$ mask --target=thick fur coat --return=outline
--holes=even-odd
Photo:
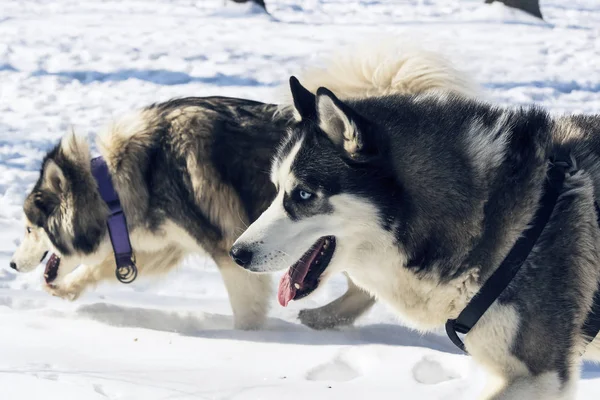
[[[271,161],[292,122],[295,109],[291,107],[223,97],[179,99],[147,107],[115,121],[97,140],[99,150],[106,160],[127,219],[140,276],[164,274],[174,268],[187,254],[206,253],[213,258],[221,270],[231,301],[236,327],[244,329],[260,328],[264,324],[272,292],[270,277],[251,274],[235,265],[226,254],[234,241],[267,207],[276,194],[269,177]],[[27,224],[25,238],[13,257],[12,266],[21,272],[35,268],[49,251],[61,257],[56,279],[44,285],[53,295],[76,300],[87,288],[103,280],[114,279],[115,265],[105,223],[108,209],[101,199],[90,171],[90,151],[85,140],[68,134],[44,159],[39,180],[27,198],[24,208]],[[336,55],[322,68],[311,68],[303,74],[315,89],[321,85],[334,85],[348,98],[358,98],[371,93],[420,93],[444,89],[467,95],[473,95],[473,85],[447,62],[431,53],[415,50],[404,51],[396,46],[389,45],[364,52],[352,51],[340,59]],[[371,306],[375,300],[351,282],[347,294],[323,309],[307,310],[300,315],[304,323],[317,328],[324,328],[351,322]]]
[[[299,118],[273,165],[271,177],[278,190],[274,202],[237,240],[231,252],[236,262],[252,272],[277,271],[292,266],[289,279],[296,289],[282,285],[283,299],[299,294],[318,277],[320,283],[336,272],[345,271],[356,284],[394,308],[410,324],[421,331],[442,327],[447,320],[456,318],[506,256],[531,221],[539,205],[550,157],[557,151],[569,153],[575,167],[566,176],[565,185],[550,220],[519,273],[465,339],[467,351],[502,382],[485,397],[489,399],[574,399],[582,353],[589,359],[600,360],[600,337],[590,344],[581,331],[600,285],[600,231],[594,204],[600,194],[600,116],[574,116],[555,119],[539,108],[504,109],[449,94],[379,96],[343,101],[327,88],[318,89],[316,97],[292,78],[292,91]]]

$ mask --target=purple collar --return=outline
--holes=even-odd
[[[116,276],[119,281],[127,284],[133,282],[137,276],[137,268],[135,264],[135,257],[131,245],[126,219],[118,196],[113,185],[107,165],[103,157],[98,157],[91,160],[91,167],[92,173],[97,183],[101,197],[108,207],[110,211],[107,221],[107,226],[116,262]]]

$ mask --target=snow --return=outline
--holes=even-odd
[[[2,2],[0,14],[0,264],[0,399],[168,399],[381,398],[474,399],[484,383],[485,373],[467,357],[459,354],[443,335],[421,335],[405,328],[380,304],[355,327],[333,332],[315,332],[298,324],[296,314],[300,308],[321,305],[344,292],[343,280],[337,279],[316,296],[284,309],[274,303],[268,328],[259,332],[233,332],[231,313],[224,288],[211,261],[195,257],[163,280],[141,280],[130,286],[114,284],[102,286],[72,304],[52,297],[41,290],[41,271],[18,276],[6,267],[22,233],[21,204],[37,175],[42,155],[70,128],[92,136],[117,115],[140,106],[178,96],[228,95],[277,102],[277,88],[290,75],[340,45],[392,36],[442,52],[484,86],[484,95],[495,103],[515,105],[538,103],[557,113],[576,112],[592,113],[600,110],[600,80],[597,69],[600,58],[600,5],[594,0],[541,0],[546,23],[499,5],[485,6],[482,1],[435,0],[266,0],[272,16],[263,15],[247,5],[225,7],[223,0],[86,0],[25,0]],[[600,388],[600,366],[585,365],[577,399],[597,399]]]

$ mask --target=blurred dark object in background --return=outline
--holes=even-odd
[[[496,1],[503,3],[507,6],[514,8],[519,9],[541,19],[543,19],[540,8],[539,4],[539,0],[485,0],[486,4],[492,3]]]
[[[258,5],[266,11],[266,6],[264,0],[230,0],[236,3],[243,3],[252,2]]]

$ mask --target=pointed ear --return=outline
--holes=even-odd
[[[316,110],[315,95],[300,84],[299,80],[295,77],[291,76],[289,81],[290,83],[290,87],[296,113],[297,120],[299,121],[311,119],[316,119]]]
[[[359,162],[365,162],[371,159],[377,154],[377,150],[374,138],[370,137],[370,124],[367,120],[341,101],[329,90],[325,88],[319,88],[317,92],[316,102],[317,116],[319,127],[329,138],[332,142],[341,148],[350,159]]]
[[[86,137],[78,135],[73,130],[62,138],[60,146],[63,155],[64,155],[72,161],[76,163],[81,163],[82,165],[86,165],[90,164],[91,160],[89,147]]]
[[[44,166],[43,173],[43,180],[44,186],[50,189],[56,193],[60,194],[64,192],[66,188],[66,180],[62,170],[56,163],[53,159],[49,159]]]

